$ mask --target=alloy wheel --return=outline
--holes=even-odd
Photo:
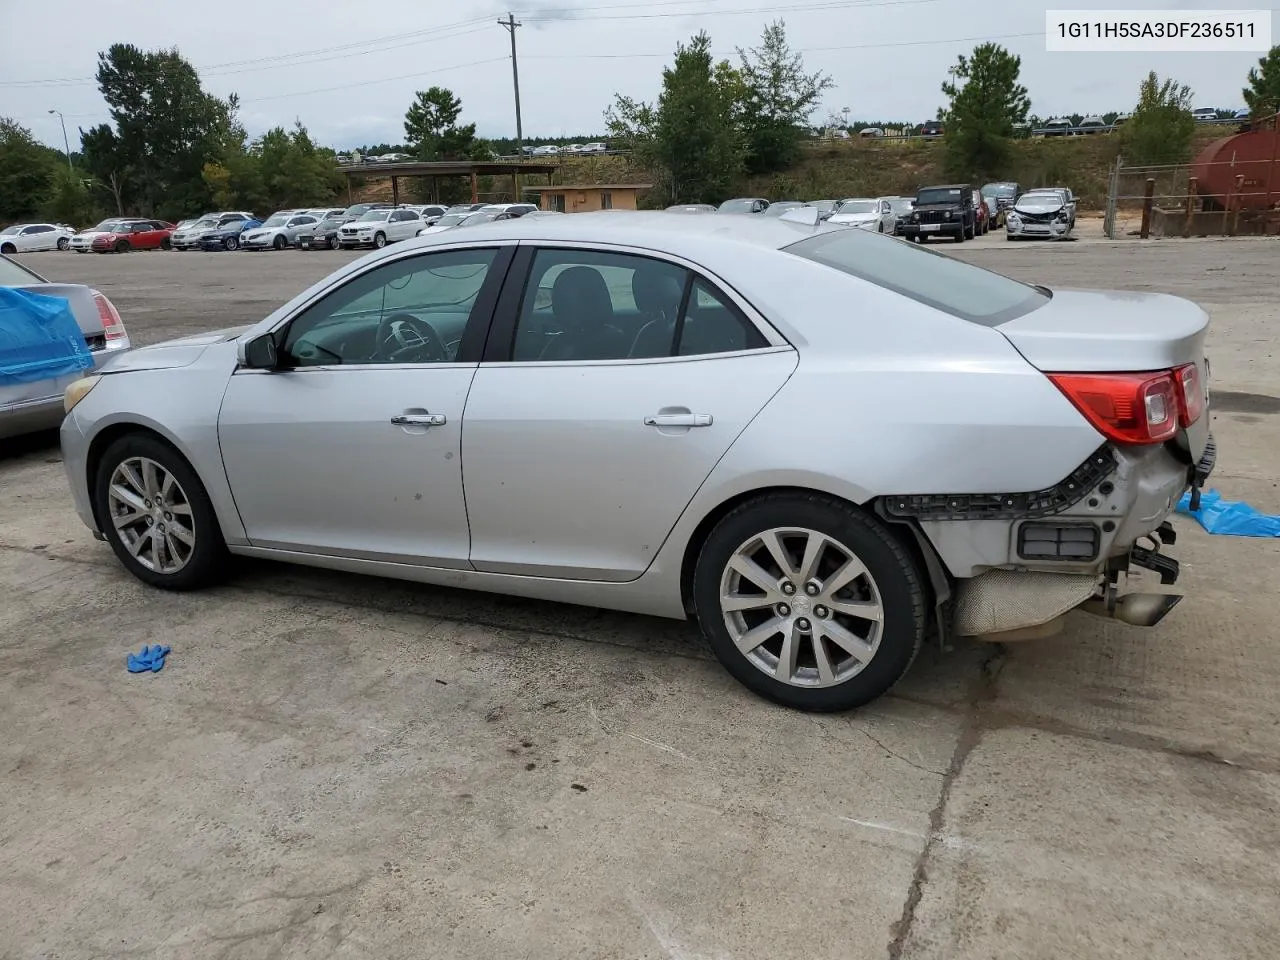
[[[720,587],[720,605],[728,635],[744,658],[764,674],[793,687],[822,688],[842,683],[862,672],[875,656],[883,634],[884,608],[880,590],[866,566],[854,552],[826,534],[806,528],[772,528],[745,541],[733,552],[723,572]]]
[[[183,569],[191,558],[196,543],[191,504],[185,492],[174,476],[159,463],[147,457],[131,457],[120,462],[112,474],[107,492],[111,523],[115,534],[126,549],[144,568],[160,574],[173,574]]]

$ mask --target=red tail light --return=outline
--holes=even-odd
[[[1180,394],[1173,372],[1165,371],[1160,373],[1048,374],[1049,378],[1080,411],[1103,435],[1116,442],[1130,444],[1148,444],[1164,442],[1176,434],[1182,412]]]
[[[108,342],[125,338],[127,334],[122,319],[113,304],[100,292],[94,291],[93,298],[103,324],[104,338]]]
[[[1205,396],[1197,364],[1191,363],[1176,368],[1173,372],[1178,388],[1179,410],[1179,418],[1181,427],[1188,427],[1197,421],[1204,411],[1205,405]]]

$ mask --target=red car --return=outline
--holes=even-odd
[[[976,217],[975,220],[975,236],[982,235],[988,233],[990,228],[990,212],[982,195],[980,190],[973,190]]]
[[[121,253],[133,250],[160,249],[169,249],[171,236],[176,225],[164,221],[136,219],[121,222],[114,232],[101,234],[93,239],[91,249],[98,253],[112,252]]]

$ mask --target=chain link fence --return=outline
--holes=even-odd
[[[1280,235],[1280,157],[1265,157],[1208,162],[1147,166],[1126,165],[1120,157],[1111,170],[1103,232],[1110,239],[1129,237]]]

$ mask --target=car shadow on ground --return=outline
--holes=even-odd
[[[59,443],[59,435],[57,430],[50,430],[8,438],[0,439],[0,463],[17,460],[28,457],[34,458],[42,454],[48,458],[46,462],[55,463],[61,462]]]

